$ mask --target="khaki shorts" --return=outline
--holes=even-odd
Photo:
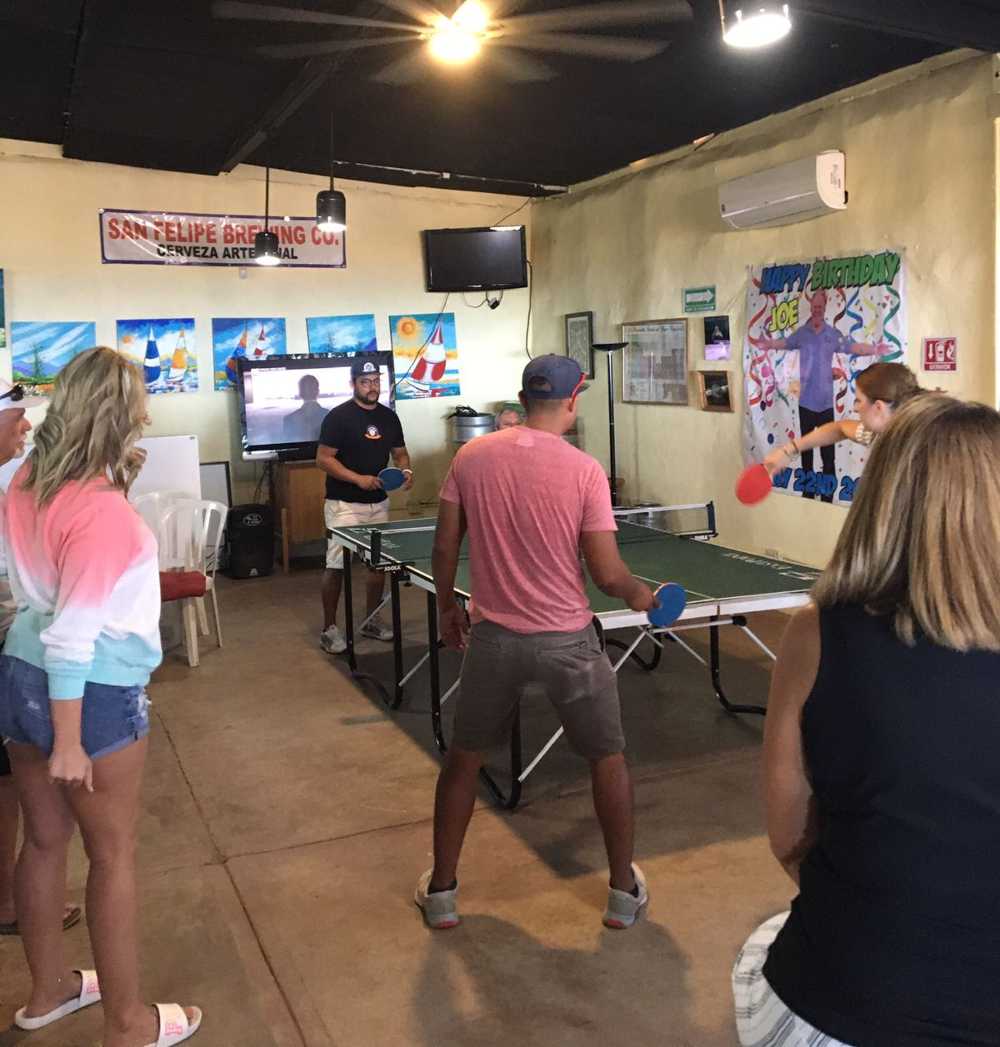
[[[348,526],[377,524],[388,522],[389,516],[389,504],[388,499],[371,504],[326,499],[324,503],[324,512],[325,526],[328,531]],[[335,542],[331,537],[327,540],[326,569],[343,570],[343,547]]]
[[[625,748],[616,675],[592,625],[578,632],[519,634],[487,621],[474,624],[462,668],[453,742],[458,748],[473,752],[484,752],[502,745],[509,739],[524,685],[533,682],[541,683],[561,722],[571,747],[582,757],[591,760],[622,752]]]

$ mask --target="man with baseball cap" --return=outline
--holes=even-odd
[[[14,895],[14,873],[19,821],[19,806],[6,748],[0,743],[0,935],[18,934]],[[44,397],[29,394],[25,387],[0,379],[0,467],[24,455],[27,433],[33,428],[25,415],[26,409],[47,403]],[[16,614],[16,604],[12,596],[7,574],[3,546],[0,539],[0,649]],[[64,913],[63,928],[67,929],[79,922],[83,913],[79,907],[68,907]],[[2,514],[3,497],[0,493],[0,514]],[[2,537],[2,520],[0,520],[0,537]]]
[[[360,353],[350,363],[353,398],[328,412],[321,425],[316,463],[327,474],[324,512],[327,531],[340,526],[381,523],[388,521],[388,500],[377,474],[387,466],[391,454],[394,464],[406,473],[405,489],[412,487],[412,472],[400,421],[396,413],[380,403],[381,381],[379,362],[373,354]],[[346,640],[334,623],[343,581],[343,549],[328,537],[326,565],[322,593],[324,625],[319,642],[326,653],[337,654],[346,650]],[[392,631],[378,618],[370,618],[382,599],[385,578],[378,572],[370,571],[367,583],[367,623],[361,630],[362,635],[384,641],[392,641]]]
[[[434,580],[440,603],[440,634],[445,643],[465,650],[452,744],[437,786],[434,822],[434,867],[420,878],[415,899],[430,927],[447,928],[459,923],[456,901],[458,859],[475,800],[478,776],[485,752],[507,741],[525,683],[541,682],[560,719],[572,747],[590,763],[595,809],[602,829],[610,867],[610,887],[604,925],[616,928],[630,927],[649,898],[643,877],[633,862],[633,788],[625,759],[616,676],[593,627],[580,559],[581,549],[594,584],[639,612],[654,606],[653,591],[632,576],[618,553],[609,484],[599,463],[561,439],[576,421],[578,395],[584,388],[581,367],[568,356],[546,355],[534,359],[524,368],[520,399],[527,412],[526,424],[470,440],[457,454],[443,486],[433,554]],[[462,541],[467,534],[471,581],[470,632],[461,606],[446,594],[453,592]]]

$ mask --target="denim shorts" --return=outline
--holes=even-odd
[[[118,686],[86,682],[83,698],[81,739],[84,750],[92,760],[111,754],[145,737],[149,732],[149,703],[144,686]],[[17,658],[2,654],[0,658],[0,735],[13,742],[32,745],[51,756],[54,739],[46,671]]]

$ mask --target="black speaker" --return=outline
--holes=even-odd
[[[268,575],[272,572],[274,561],[274,519],[271,507],[263,504],[245,504],[229,508],[227,528],[228,576],[238,579]]]

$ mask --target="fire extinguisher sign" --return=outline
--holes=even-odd
[[[957,337],[936,337],[923,339],[923,370],[929,372],[957,372]]]

